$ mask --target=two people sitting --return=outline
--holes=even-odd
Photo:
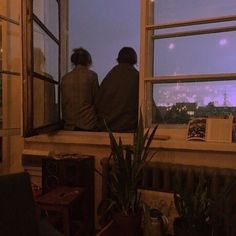
[[[99,87],[98,78],[97,73],[89,69],[92,64],[91,56],[88,51],[82,48],[74,49],[73,53],[71,57],[71,61],[74,66],[73,70],[62,77],[61,87],[62,111],[62,115],[65,130],[106,131],[105,122],[110,129],[114,132],[131,132],[135,130],[137,126],[138,116],[138,104],[139,82],[139,73],[134,65],[137,63],[137,55],[134,49],[130,47],[123,47],[118,54],[117,60],[118,64],[109,71]]]

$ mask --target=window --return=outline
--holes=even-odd
[[[24,93],[24,136],[28,136],[54,130],[60,127],[60,110],[59,89],[59,85],[62,65],[61,56],[63,49],[61,49],[61,32],[65,32],[60,25],[66,24],[61,22],[61,15],[67,11],[65,0],[61,5],[59,0],[52,0],[48,1],[44,0],[28,0],[24,2],[22,16],[24,17],[23,22],[24,36],[23,41],[24,45],[23,50],[23,56],[25,61],[24,70],[24,77],[26,81],[23,85]],[[61,9],[65,9],[62,12]]]
[[[70,24],[69,33],[69,55],[71,55],[73,49],[81,46],[87,49],[91,54],[93,61],[92,68],[98,75],[99,82],[103,82],[102,81],[108,72],[116,63],[117,56],[120,49],[125,46],[130,46],[134,48],[139,56],[140,38],[140,5],[138,0],[126,0],[112,1],[102,0],[98,1],[90,0],[69,0],[69,18]],[[137,65],[139,68],[139,61]]]
[[[216,0],[200,0],[196,2],[185,0],[174,1],[168,0],[159,0],[158,5],[156,0],[142,0],[142,19],[141,28],[142,32],[141,49],[141,66],[140,73],[141,77],[142,89],[140,101],[146,113],[146,122],[148,127],[157,122],[164,124],[186,124],[192,118],[213,115],[227,115],[231,114],[236,115],[236,99],[235,95],[236,83],[236,69],[235,65],[236,45],[236,2],[233,0],[226,1]]]
[[[21,45],[20,17],[20,0],[2,0],[0,3],[0,161],[3,161],[3,152],[5,149],[4,155],[4,159],[8,155],[7,151],[7,147],[6,143],[10,136],[14,135],[19,132],[20,128],[20,114],[21,99],[20,95],[21,77],[21,48],[18,46]]]

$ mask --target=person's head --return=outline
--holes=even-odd
[[[137,55],[134,49],[130,47],[123,47],[119,52],[118,56],[117,61],[119,64],[122,63],[127,63],[133,65],[137,63]]]
[[[73,49],[73,52],[71,56],[71,62],[74,66],[79,65],[86,66],[88,67],[92,65],[92,59],[90,53],[85,49],[81,47],[79,48],[77,48]]]

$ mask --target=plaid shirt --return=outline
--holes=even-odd
[[[69,130],[81,129],[84,130],[92,130],[96,128],[97,118],[94,109],[94,99],[98,90],[99,86],[98,81],[98,77],[96,73],[90,70],[86,66],[77,65],[72,71],[63,76],[61,83],[61,89],[62,111],[62,116],[64,123],[64,129]]]

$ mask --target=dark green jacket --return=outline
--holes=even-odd
[[[133,65],[122,63],[116,66],[108,73],[104,79],[101,84],[95,100],[95,109],[97,113],[98,117],[98,125],[101,131],[106,131],[104,124],[104,119],[111,130],[117,132],[124,132],[133,131],[137,127],[138,113],[138,104],[139,82],[139,73]]]

